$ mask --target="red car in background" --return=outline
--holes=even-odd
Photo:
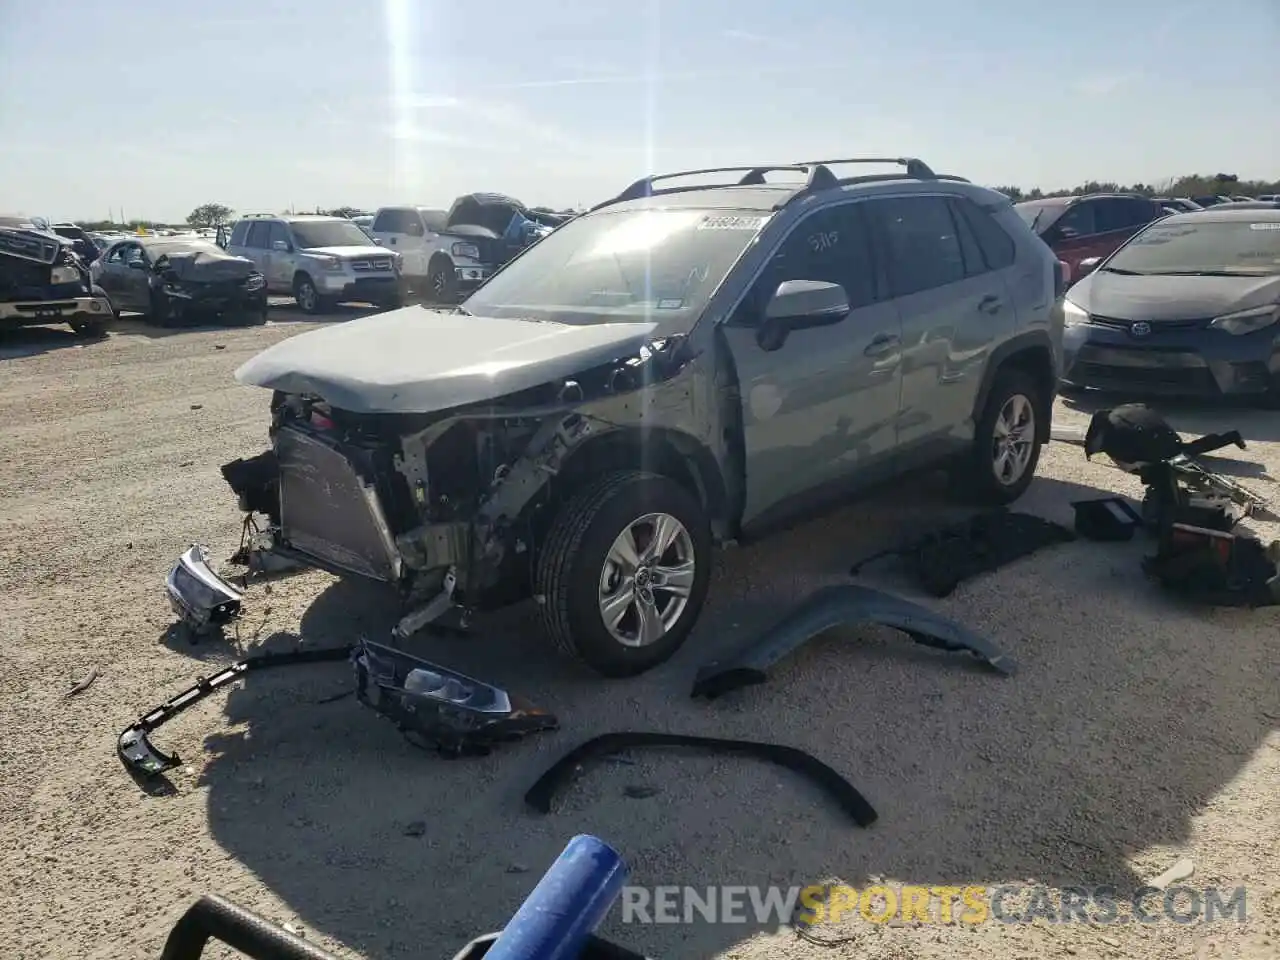
[[[1073,282],[1080,277],[1079,265],[1084,259],[1107,257],[1145,225],[1168,214],[1162,205],[1151,198],[1136,194],[1093,194],[1028,201],[1016,204],[1014,208],[1024,220],[1069,268],[1068,280]]]

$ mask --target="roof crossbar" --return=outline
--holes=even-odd
[[[924,180],[937,179],[936,175],[930,167],[922,161],[916,158],[906,157],[897,158],[844,158],[807,161],[803,161],[801,165],[806,166],[824,166],[829,168],[836,165],[855,164],[895,164],[905,167],[907,178]]]

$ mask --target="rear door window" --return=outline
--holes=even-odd
[[[888,257],[887,270],[892,296],[900,297],[960,282],[966,278],[966,267],[960,239],[946,198],[922,196],[875,200],[867,203],[884,234]]]
[[[411,235],[422,233],[421,222],[416,212],[405,209],[391,209],[380,212],[377,216],[371,229],[375,232],[394,234]]]
[[[1102,233],[1123,230],[1133,230],[1154,218],[1154,207],[1146,201],[1135,198],[1108,198],[1097,201],[1096,206],[1097,232]]]
[[[274,249],[276,242],[281,242],[285,243],[287,247],[291,246],[289,234],[284,224],[278,221],[273,221],[270,225],[270,230],[267,242],[268,247]]]

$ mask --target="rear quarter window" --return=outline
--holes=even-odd
[[[994,216],[967,198],[955,198],[952,203],[967,224],[977,242],[989,270],[997,270],[1012,266],[1016,257],[1016,246],[1014,241],[997,221]]]

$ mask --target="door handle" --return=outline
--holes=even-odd
[[[998,313],[1002,306],[1002,301],[1000,297],[991,293],[983,298],[978,305],[978,309],[984,312],[991,314]]]
[[[897,335],[881,334],[875,337],[864,350],[864,355],[868,357],[879,357],[891,352],[900,346],[901,340]]]

